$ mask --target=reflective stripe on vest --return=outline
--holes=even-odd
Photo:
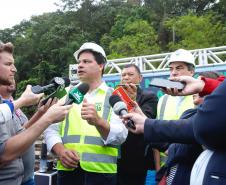
[[[166,105],[167,100],[169,96],[167,95],[166,94],[163,98],[159,113],[159,119],[161,119],[162,120],[164,116]]]
[[[103,138],[92,136],[85,136],[84,140],[84,144],[89,144],[103,146],[109,146],[114,148],[118,148],[118,146],[114,145],[105,145],[102,139]],[[65,144],[70,143],[80,143],[80,135],[70,135],[62,138],[62,142]]]
[[[111,163],[117,163],[117,157],[113,157],[108,155],[101,154],[85,153],[82,156],[82,160],[85,161],[96,162]]]
[[[70,116],[72,112],[70,110],[70,114],[67,115],[64,122],[63,133],[61,133],[63,142],[65,147],[69,149],[75,149],[79,153],[80,157],[80,165],[84,170],[92,172],[103,173],[116,173],[117,169],[117,163],[118,147],[113,145],[105,145],[99,133],[94,126],[87,126],[92,130],[84,130],[83,128],[84,120],[81,121],[81,115],[78,119],[78,114],[74,117],[75,116]],[[102,103],[102,118],[106,120],[110,119],[111,112],[111,108],[109,104],[109,98],[112,93],[112,89],[109,87],[108,91],[103,93],[95,97],[101,99]],[[75,170],[71,169],[65,168],[59,161],[57,166],[58,170]],[[74,126],[79,130],[74,131],[70,129]],[[75,125],[71,125],[76,121]],[[73,134],[73,132],[76,133],[77,134]],[[100,102],[98,105],[100,106]],[[78,111],[80,110],[75,110]]]
[[[183,112],[187,110],[187,109],[194,108],[193,99],[193,97],[192,96],[178,97],[174,96],[164,95],[164,96],[160,98],[158,105],[157,114],[157,119],[170,120],[175,120],[179,119]]]
[[[103,146],[109,146],[114,148],[118,148],[118,146],[114,145],[105,145],[102,139],[103,138],[92,136],[85,136],[84,143],[85,144],[89,144]]]
[[[164,95],[165,96],[161,97],[159,102],[158,105],[157,119],[166,120],[175,120],[179,119],[183,112],[187,110],[187,109],[194,108],[193,99],[193,97],[191,96],[177,97],[176,96]],[[164,152],[160,152],[160,165],[163,166],[167,160],[168,158],[168,157]]]

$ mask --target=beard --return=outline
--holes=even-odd
[[[14,79],[15,78],[9,79],[7,79],[1,76],[0,77],[0,85],[11,85],[13,83]]]

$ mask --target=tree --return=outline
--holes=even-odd
[[[147,21],[139,20],[132,23],[130,23],[126,24],[123,37],[117,39],[112,41],[110,44],[110,49],[111,55],[108,57],[111,58],[128,57],[142,55],[147,55],[153,53],[157,53],[161,50],[160,49],[157,43],[157,35],[154,29],[149,25]]]
[[[218,3],[213,4],[213,7],[210,9],[215,12],[215,14],[219,16],[219,20],[220,19],[223,21],[221,22],[226,22],[226,0],[219,0]]]
[[[170,50],[174,50],[178,48],[194,49],[197,48],[213,47],[226,44],[225,39],[226,41],[225,26],[220,22],[215,20],[214,16],[212,14],[208,15],[202,16],[189,15],[171,19],[165,22],[165,26],[168,31],[171,32],[173,26],[175,28],[176,40],[174,44],[172,41],[168,43],[168,46]]]
[[[128,3],[123,3],[118,9],[115,18],[114,23],[111,28],[110,31],[103,34],[102,35],[100,44],[105,48],[107,54],[110,54],[110,43],[115,40],[122,37],[126,34],[125,31],[125,26],[138,20],[149,20],[149,13],[145,7],[138,6],[134,6]]]
[[[146,6],[151,7],[149,8],[161,17],[165,17],[165,15],[172,17],[172,16],[176,16],[187,15],[187,14],[192,12],[193,13],[201,15],[201,14],[205,13],[206,10],[210,9],[212,5],[217,3],[219,1],[215,0],[144,0]]]

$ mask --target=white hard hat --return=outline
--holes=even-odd
[[[191,65],[195,66],[195,59],[191,52],[187,50],[181,49],[179,49],[177,50],[171,54],[171,55],[168,61],[168,64],[175,62],[184,62],[189,64],[193,64]]]
[[[74,54],[75,59],[78,61],[78,57],[81,52],[87,50],[91,50],[98,53],[102,54],[102,55],[105,59],[105,61],[106,59],[107,61],[105,52],[102,47],[95,43],[89,42],[87,42],[83,44],[79,49],[80,50],[77,50]]]

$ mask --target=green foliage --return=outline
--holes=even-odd
[[[117,10],[117,13],[115,17],[115,22],[112,26],[110,30],[110,32],[104,34],[101,38],[101,45],[103,45],[105,49],[107,54],[111,54],[111,57],[116,58],[124,56],[119,53],[115,55],[114,53],[111,53],[110,48],[110,43],[113,42],[118,39],[123,37],[124,36],[128,34],[126,33],[125,32],[125,26],[136,21],[143,20],[147,20],[149,23],[149,13],[147,8],[139,6],[133,6],[133,4],[127,4],[123,3]]]
[[[38,65],[33,68],[33,72],[37,78],[37,74],[39,78],[38,77],[38,82],[39,84],[43,84],[47,83],[52,77],[54,73],[55,75],[55,70],[56,66],[53,65],[48,63],[47,61],[43,61],[38,64]]]
[[[116,21],[111,30],[110,34],[113,39],[116,39],[122,37],[124,34],[124,29],[126,24],[133,23],[134,21],[141,20],[148,20],[148,13],[146,8],[142,7],[134,7],[130,5],[126,5],[121,8],[116,17]]]
[[[17,81],[17,86],[16,84],[17,88],[16,97],[18,98],[26,88],[27,85],[34,85],[38,83],[38,79],[36,78],[30,78],[30,79],[18,82]]]
[[[38,83],[38,79],[36,78],[30,78],[27,80],[19,81],[17,84],[16,99],[23,93],[26,88],[27,85],[37,85]],[[36,106],[30,106],[28,107],[23,107],[22,109],[27,116],[30,117],[31,117],[35,110],[36,110]]]
[[[176,40],[174,44],[171,40],[168,44],[169,49],[173,51],[174,50],[178,48],[194,49],[197,48],[213,47],[226,44],[225,43],[226,36],[225,31],[225,27],[221,22],[214,20],[214,16],[210,15],[202,16],[189,15],[185,16],[179,17],[172,19],[171,19],[165,22],[165,27],[171,32],[172,28],[174,27],[176,38]]]
[[[175,16],[179,16],[186,15],[191,12],[195,14],[202,14],[211,7],[212,4],[213,6],[213,3],[216,3],[216,0],[172,0],[144,0],[146,6],[150,7],[150,9],[161,17],[166,17],[166,16],[170,17]]]
[[[160,49],[157,43],[157,35],[154,29],[149,25],[147,21],[140,20],[132,23],[129,23],[125,25],[124,34],[124,36],[115,40],[113,40],[110,44],[110,49],[111,55],[109,55],[109,58],[120,57],[126,57],[142,55],[146,55],[160,52]]]

